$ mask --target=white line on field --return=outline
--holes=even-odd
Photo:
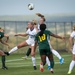
[[[21,67],[28,66],[32,66],[32,64],[28,64],[18,63],[8,63],[11,64],[18,64],[16,65],[9,65],[9,67]],[[55,62],[55,64],[59,64],[60,66],[59,62]],[[40,63],[36,64],[39,65],[40,65]]]
[[[6,60],[6,62],[18,61],[23,60],[25,59],[14,59],[12,60]]]
[[[28,60],[32,58],[23,59],[25,58],[21,59],[23,58],[19,59],[15,59],[11,60],[6,60],[6,62],[11,62],[23,60]],[[68,56],[72,56],[70,55],[63,55],[61,56],[67,57]],[[36,57],[36,59],[40,59],[40,57]]]

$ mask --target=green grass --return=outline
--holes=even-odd
[[[55,63],[54,70],[54,74],[51,74],[49,70],[47,69],[47,65],[44,66],[44,70],[45,68],[44,72],[40,72],[39,69],[40,58],[39,55],[36,55],[36,56],[37,70],[34,70],[32,64],[32,62],[30,58],[32,57],[30,55],[27,60],[22,59],[22,56],[23,58],[24,54],[13,54],[9,56],[5,57],[7,58],[6,63],[7,67],[8,65],[8,70],[5,70],[1,69],[1,60],[0,63],[0,75],[67,75],[68,68],[71,61],[72,56],[71,55],[70,53],[61,53],[62,56],[65,60],[64,64],[60,65],[59,60],[58,58],[54,56]],[[74,68],[71,75],[75,75],[75,68]]]

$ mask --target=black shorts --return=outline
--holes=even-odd
[[[47,56],[53,53],[52,52],[50,49],[41,49],[39,50],[40,56],[42,55],[46,55]]]

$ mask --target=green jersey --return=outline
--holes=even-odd
[[[4,33],[2,32],[0,32],[0,40],[4,37]]]
[[[48,30],[46,30],[44,31],[42,36],[39,35],[40,32],[38,32],[35,38],[35,41],[38,41],[39,49],[39,50],[44,49],[50,49],[50,43],[49,45],[50,40],[49,42],[49,36],[53,34],[53,33]]]

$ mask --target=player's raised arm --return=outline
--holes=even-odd
[[[65,40],[65,37],[61,37],[61,36],[55,34],[51,34],[52,37],[53,35],[53,37]]]
[[[6,41],[5,41],[1,39],[0,42],[5,45],[9,47],[7,48],[10,48],[8,43],[7,43],[9,39],[9,36],[7,34],[3,34],[5,35],[3,36],[7,38]]]
[[[15,36],[23,36],[24,37],[28,35],[29,34],[15,34]]]

